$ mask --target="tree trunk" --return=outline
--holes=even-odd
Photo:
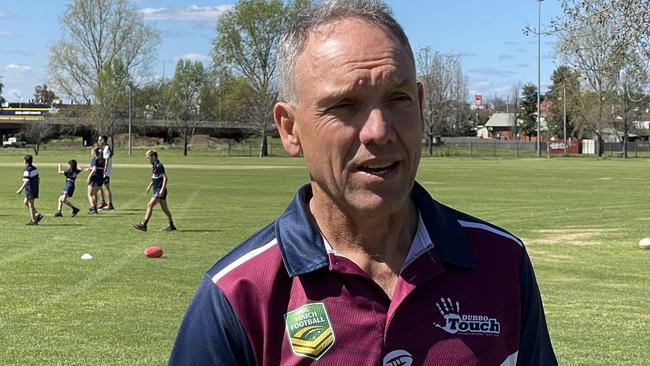
[[[597,136],[597,151],[598,157],[602,157],[602,156],[604,152],[604,141],[601,135],[599,133]]]
[[[628,119],[626,115],[624,118],[624,132],[622,148],[623,150],[623,158],[626,159],[628,158],[628,141],[629,137],[628,128]]]
[[[183,155],[186,156],[188,155],[188,131],[185,131],[183,135],[184,143],[184,148]]]
[[[265,129],[262,130],[262,135],[260,149],[260,153],[259,157],[264,157],[268,156],[268,148],[267,133]]]
[[[40,155],[39,154],[40,149],[40,145],[38,142],[37,144],[33,144],[32,147],[36,156]]]
[[[433,156],[433,133],[429,132],[428,135],[428,139],[427,143],[428,147],[429,156]]]

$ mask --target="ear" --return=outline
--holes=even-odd
[[[295,157],[300,155],[302,150],[301,148],[299,135],[297,125],[295,121],[295,112],[292,106],[285,102],[278,102],[274,107],[273,113],[276,126],[278,130],[284,148],[290,155]]]

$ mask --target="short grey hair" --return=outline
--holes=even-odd
[[[380,27],[390,33],[403,46],[411,60],[415,63],[412,49],[408,39],[401,25],[396,21],[390,8],[381,0],[326,0],[317,5],[304,9],[299,13],[294,21],[288,28],[280,40],[278,47],[276,66],[278,72],[279,92],[279,100],[293,104],[298,104],[297,87],[294,72],[294,68],[298,58],[305,48],[310,32],[317,28],[329,23],[342,19],[357,18]]]

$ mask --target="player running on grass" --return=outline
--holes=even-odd
[[[61,164],[58,165],[58,174],[62,174],[66,177],[65,185],[61,194],[58,200],[58,210],[54,213],[54,217],[61,217],[63,216],[61,211],[64,204],[72,209],[72,217],[76,216],[80,210],[69,202],[69,198],[73,196],[75,188],[75,181],[77,177],[81,171],[77,166],[77,161],[73,159],[68,161],[68,168],[64,171]]]
[[[161,208],[167,217],[169,224],[163,231],[175,231],[176,229],[173,222],[172,216],[167,204],[167,189],[168,179],[163,164],[159,161],[157,152],[153,150],[146,151],[146,157],[152,165],[152,182],[146,187],[146,192],[149,192],[153,187],[153,195],[149,202],[148,202],[144,219],[140,223],[132,225],[137,229],[143,231],[147,231],[147,225],[152,215],[152,211],[156,204],[160,204]]]
[[[88,188],[87,191],[87,196],[90,208],[89,209],[89,214],[97,214],[97,194],[103,185],[104,175],[104,169],[105,161],[99,147],[94,147],[91,151],[91,160],[89,168],[90,173],[87,179]]]
[[[39,175],[38,170],[33,164],[33,159],[32,155],[24,155],[24,161],[25,167],[23,173],[23,183],[17,191],[16,194],[20,194],[24,190],[25,194],[24,205],[28,208],[30,215],[30,221],[25,225],[37,225],[45,217],[40,213],[39,213],[35,207],[35,199],[37,199],[39,194]]]

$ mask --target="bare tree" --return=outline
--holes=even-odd
[[[519,141],[519,128],[518,123],[520,116],[522,112],[521,99],[520,95],[521,95],[522,86],[520,82],[516,82],[512,87],[511,91],[509,107],[508,108],[512,116],[513,120],[512,133],[513,139]]]
[[[136,82],[147,75],[154,60],[159,39],[159,31],[145,24],[142,15],[129,0],[73,0],[68,5],[60,20],[62,39],[54,44],[50,49],[49,69],[52,80],[60,92],[78,102],[89,104],[93,101],[94,92],[99,82],[99,76],[106,62],[118,59],[122,62],[127,72]]]
[[[432,155],[433,137],[437,135],[453,134],[462,129],[469,115],[469,108],[466,101],[468,96],[467,81],[462,72],[460,55],[456,54],[444,55],[437,52],[432,52],[430,47],[426,46],[421,48],[417,53],[416,60],[419,81],[423,83],[424,89],[424,110],[425,132],[428,139],[429,153]]]
[[[94,90],[96,102],[93,106],[93,115],[95,130],[101,135],[105,135],[109,136],[113,146],[113,137],[116,132],[117,123],[122,117],[123,112],[127,109],[127,88],[129,80],[129,76],[123,63],[118,59],[113,59],[105,63],[98,77],[98,83]]]
[[[28,122],[22,125],[21,131],[23,138],[27,144],[31,145],[35,155],[39,156],[40,148],[41,144],[46,143],[48,139],[52,137],[54,130],[53,126],[49,124],[42,121],[36,121],[32,122]]]
[[[562,0],[563,17],[554,20],[553,27],[560,35],[558,50],[565,63],[578,71],[583,78],[583,92],[576,97],[582,128],[591,131],[597,135],[600,147],[598,153],[602,155],[602,128],[612,127],[613,112],[618,111],[624,115],[624,155],[626,155],[627,129],[627,115],[635,99],[634,95],[647,86],[648,63],[650,59],[650,16],[646,9],[650,6],[650,0]]]

